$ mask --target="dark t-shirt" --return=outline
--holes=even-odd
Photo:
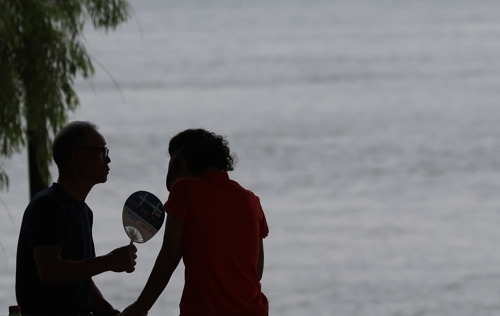
[[[16,268],[16,292],[17,302],[21,307],[23,314],[36,314],[87,313],[91,311],[90,291],[91,279],[87,279],[80,282],[63,285],[54,285],[46,286],[42,285],[39,279],[33,253],[33,248],[42,245],[50,245],[60,247],[62,259],[71,260],[80,260],[95,257],[95,252],[92,234],[93,214],[89,207],[83,202],[78,202],[71,197],[55,182],[52,186],[34,196],[25,211],[21,227],[18,244]]]

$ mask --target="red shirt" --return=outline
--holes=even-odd
[[[180,305],[181,316],[268,316],[268,300],[262,292],[257,270],[260,240],[268,235],[269,229],[258,197],[230,179],[226,172],[207,172],[199,178],[181,178],[173,184],[168,200],[165,205],[166,212],[178,218],[184,224],[183,253],[183,260],[185,267],[185,283]]]

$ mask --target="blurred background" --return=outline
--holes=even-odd
[[[166,200],[165,178],[168,160],[167,148],[169,139],[182,129],[202,127],[226,136],[238,160],[231,177],[260,196],[271,231],[265,242],[266,262],[262,286],[270,301],[270,315],[281,316],[374,316],[471,316],[496,315],[500,309],[500,255],[497,244],[500,239],[500,106],[500,2],[493,0],[402,0],[209,0],[131,0],[134,15],[128,23],[107,34],[87,29],[85,37],[97,71],[95,77],[75,84],[82,105],[69,118],[96,122],[110,147],[111,171],[107,183],[95,186],[87,200],[94,213],[94,239],[100,256],[128,242],[120,221],[124,201],[133,191],[148,190]],[[14,284],[16,245],[22,214],[28,202],[27,156],[24,151],[2,164],[10,177],[10,189],[0,193],[0,314],[7,314],[7,306],[15,304]],[[120,310],[135,300],[145,284],[161,244],[162,230],[156,238],[138,246],[138,266],[133,274],[106,273],[93,278],[104,294]],[[172,280],[149,315],[177,315],[183,283],[183,268],[180,264]]]

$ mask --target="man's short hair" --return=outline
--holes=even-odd
[[[53,143],[52,148],[52,152],[53,158],[55,162],[59,169],[65,166],[69,160],[71,155],[71,151],[76,147],[82,145],[85,141],[86,136],[88,131],[97,131],[98,127],[94,124],[86,121],[73,121],[61,129],[55,137]]]

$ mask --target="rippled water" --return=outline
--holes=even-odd
[[[396,315],[450,315],[459,316],[496,315],[500,307],[500,254],[497,250],[500,216],[500,116],[499,99],[500,3],[493,1],[346,1],[133,1],[134,20],[108,35],[87,31],[89,51],[100,65],[95,78],[76,84],[82,103],[71,119],[89,119],[98,124],[108,143],[112,162],[108,183],[96,186],[87,200],[96,215],[94,231],[98,253],[102,254],[128,242],[121,224],[121,209],[127,194],[140,189],[149,190],[166,199],[165,181],[168,141],[176,132],[189,127],[204,127],[225,135],[239,159],[232,177],[260,195],[272,231],[265,241],[266,259],[263,288],[271,302],[271,315],[297,316],[312,315]],[[3,163],[11,178],[10,190],[0,194],[1,208],[5,220],[0,223],[0,309],[16,301],[13,292],[16,241],[23,209],[28,201],[25,152]],[[159,236],[139,247],[139,264],[132,275],[107,273],[94,279],[115,307],[122,308],[135,299],[145,283],[162,240]],[[177,315],[183,279],[181,265],[150,315]]]

